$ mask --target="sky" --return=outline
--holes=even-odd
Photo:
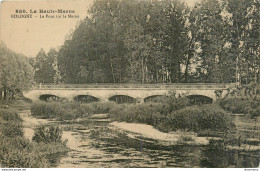
[[[17,53],[21,53],[29,57],[35,57],[42,47],[46,52],[48,52],[50,48],[58,48],[63,45],[66,36],[74,30],[78,22],[83,19],[87,16],[87,12],[94,0],[4,0],[1,2],[0,13],[0,37],[1,41],[5,43],[6,46]],[[46,15],[47,14],[39,14],[40,9],[47,10],[55,10],[59,9],[66,10],[73,10],[76,12],[71,14],[76,16],[79,18],[69,18],[68,19],[68,14],[64,14],[67,18],[63,18],[63,14],[55,14],[54,13],[54,18],[46,18]],[[192,6],[196,2],[201,0],[182,0]],[[32,18],[16,18],[21,15],[25,16],[31,14],[32,14]],[[16,10],[24,10],[28,13],[16,13]],[[38,12],[36,13],[30,13],[30,10]],[[57,15],[62,18],[55,18]],[[51,12],[47,15],[53,15]],[[41,18],[43,15],[45,18]]]

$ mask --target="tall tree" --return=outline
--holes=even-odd
[[[201,50],[199,56],[200,63],[199,70],[201,76],[205,78],[204,81],[207,82],[223,82],[221,71],[221,63],[225,60],[223,54],[223,50],[225,47],[226,42],[225,35],[225,23],[222,14],[223,11],[221,7],[221,3],[216,0],[206,0],[201,2],[195,10],[197,14],[196,18],[197,28],[197,41],[199,44]]]
[[[54,77],[56,73],[54,69],[55,59],[57,57],[57,53],[56,50],[52,49],[46,54],[44,50],[42,48],[35,58],[35,62],[33,66],[35,70],[35,81],[38,83],[54,83]]]
[[[228,19],[230,35],[229,39],[231,43],[231,49],[233,54],[237,59],[238,70],[238,74],[240,79],[239,81],[244,83],[248,83],[251,81],[257,82],[257,75],[259,75],[259,42],[260,36],[259,38],[260,33],[259,28],[259,18],[260,2],[256,0],[227,0],[225,6],[226,9],[230,16]]]
[[[16,53],[10,50],[2,43],[0,45],[0,96],[0,100],[8,101],[15,98],[15,94],[20,91],[26,89],[30,87],[33,81],[33,71],[28,59],[28,58],[20,54],[16,54]]]

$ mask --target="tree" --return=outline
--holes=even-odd
[[[220,2],[216,0],[207,0],[200,3],[202,4],[198,4],[198,8],[195,9],[197,14],[196,18],[197,28],[197,42],[199,43],[201,51],[199,52],[200,68],[201,76],[205,75],[205,82],[223,82],[222,74],[221,69],[221,63],[225,60],[223,54],[223,50],[225,47],[226,42],[225,35],[225,23],[222,16],[222,10]]]
[[[236,59],[239,55],[239,64],[246,60],[246,65],[240,66],[240,71],[243,82],[256,81],[259,76],[259,2],[256,0],[238,0],[238,3],[234,0],[221,1],[217,0],[205,0],[198,4],[193,8],[189,8],[179,0],[167,0],[163,1],[153,0],[149,1],[129,0],[95,0],[87,18],[79,23],[74,32],[69,36],[60,49],[58,53],[58,67],[65,82],[70,83],[121,83],[125,82],[134,83],[163,83],[186,82],[208,82],[221,83],[228,82],[235,82]]]
[[[57,59],[57,51],[54,49],[50,49],[50,50],[47,55],[43,49],[42,48],[35,58],[35,62],[33,66],[35,71],[35,75],[34,77],[36,82],[39,83],[54,83],[54,78],[57,73],[54,68],[56,57]]]
[[[33,81],[33,71],[28,59],[28,58],[23,55],[19,54],[17,54],[14,52],[10,50],[2,43],[0,45],[0,62],[1,60],[0,67],[0,100],[3,100],[7,102],[14,99],[17,92],[19,92],[30,87]]]
[[[257,82],[257,75],[259,75],[259,49],[260,51],[259,44],[259,38],[260,33],[259,26],[259,19],[260,15],[259,12],[260,6],[260,2],[256,0],[227,0],[225,6],[226,10],[231,16],[228,18],[229,30],[230,33],[229,40],[231,44],[231,48],[233,55],[237,58],[238,62],[238,73],[241,79],[239,81],[247,84],[251,81]]]

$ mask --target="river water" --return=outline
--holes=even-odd
[[[24,121],[24,126],[25,136],[31,140],[33,133],[33,128],[40,125],[58,125],[63,128],[63,138],[68,140],[67,145],[71,150],[65,154],[56,154],[50,157],[54,167],[65,168],[87,168],[95,168],[100,167],[105,168],[114,167],[112,168],[123,167],[143,167],[147,168],[150,167],[177,167],[181,168],[212,167],[259,167],[259,151],[253,152],[247,152],[239,150],[225,150],[219,145],[220,143],[214,142],[209,145],[189,145],[185,144],[175,145],[171,145],[163,144],[159,141],[143,137],[130,132],[118,131],[111,126],[109,119],[106,118],[106,115],[96,115],[96,117],[88,118],[81,120],[62,122],[52,121],[44,119],[37,119],[30,116],[30,110],[20,112],[20,114]]]

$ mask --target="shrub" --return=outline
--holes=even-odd
[[[31,107],[31,111],[32,115],[38,117],[51,118],[55,118],[59,120],[68,120],[86,116],[99,113],[106,113],[116,105],[114,102],[95,102],[87,104],[82,103],[82,104],[75,102],[53,102],[51,103],[39,101],[34,103]]]
[[[160,130],[166,132],[179,130],[190,131],[198,132],[203,130],[222,131],[228,131],[233,128],[232,118],[229,114],[215,104],[205,105],[201,107],[195,106],[190,106],[177,110],[170,112],[170,107],[167,108],[165,104],[159,103],[146,103],[148,104],[124,105],[120,105],[111,110],[109,115],[113,120],[129,122],[144,123],[154,126]]]
[[[206,105],[201,107],[195,106],[187,107],[183,109],[175,111],[167,115],[165,119],[163,120],[163,124],[158,125],[160,130],[167,131],[177,130],[192,131],[197,132],[205,130],[218,131],[227,131],[233,128],[234,126],[232,122],[232,118],[230,117],[228,113],[218,107],[214,104],[210,105]],[[163,126],[166,125],[165,127]]]
[[[38,143],[42,142],[47,143],[55,142],[56,143],[62,143],[62,138],[61,140],[62,135],[62,131],[58,128],[60,127],[48,126],[50,127],[42,126],[37,128],[36,129],[34,135],[32,139],[34,141]]]
[[[160,130],[168,132],[169,131],[183,130],[186,131],[197,131],[199,127],[198,117],[202,111],[201,110],[198,106],[190,106],[192,107],[187,107],[183,109],[175,111],[169,114],[162,120],[162,124],[160,124],[160,127],[158,127]]]
[[[22,121],[18,114],[17,114],[15,110],[10,109],[6,110],[8,109],[0,109],[0,118],[1,118],[6,121],[15,121],[20,122]]]
[[[224,109],[233,113],[246,114],[250,115],[251,117],[255,117],[260,116],[260,112],[259,105],[260,107],[260,102],[257,98],[253,99],[249,98],[237,97],[235,98],[226,98],[221,100],[220,102],[220,106]]]
[[[166,104],[167,105],[160,103],[154,103],[150,102],[148,103],[138,104],[118,105],[114,108],[111,111],[110,109],[109,117],[113,119],[113,120],[131,122],[146,123],[152,125],[159,122],[157,121],[164,115],[170,111],[170,106]]]
[[[226,112],[217,105],[215,104],[211,104],[213,105],[206,105],[201,107],[202,112],[199,116],[198,118],[199,126],[200,130],[204,130],[221,131],[230,131],[233,127],[234,129],[234,125],[232,121],[232,117]]]
[[[188,98],[184,97],[178,97],[178,99],[175,95],[175,92],[170,92],[168,96],[159,96],[155,98],[148,100],[150,101],[146,103],[136,104],[127,104],[117,105],[113,108],[111,109],[109,113],[109,117],[113,119],[113,120],[130,122],[145,123],[152,125],[155,125],[160,124],[163,119],[167,114],[172,112],[183,108],[189,105],[189,101]]]
[[[148,103],[150,102],[157,103],[161,103],[168,106],[169,107],[169,111],[173,111],[178,110],[190,105],[189,99],[186,97],[176,97],[175,93],[174,92],[170,92],[168,96],[159,96],[155,98],[150,99]]]
[[[13,122],[9,122],[7,123],[2,123],[0,126],[0,127],[2,134],[8,137],[9,137],[23,136],[22,124],[20,123]]]
[[[82,103],[80,106],[80,107],[85,113],[86,114],[94,114],[103,113],[107,113],[113,108],[117,105],[116,104],[115,102],[94,102],[86,104]]]
[[[2,167],[28,168],[45,167],[50,167],[52,162],[48,160],[48,156],[49,156],[58,152],[64,152],[69,151],[65,144],[66,143],[61,141],[61,132],[58,128],[54,127],[49,127],[49,131],[43,130],[36,131],[35,139],[39,140],[39,143],[31,142],[23,136],[22,124],[21,122],[22,120],[15,110],[8,109],[0,109],[0,163]],[[48,142],[48,143],[41,142],[43,141]],[[41,136],[43,132],[43,136]]]
[[[0,130],[1,134],[6,135],[4,136],[10,137],[23,136],[22,124],[22,120],[16,112],[15,110],[8,109],[0,109],[0,122],[1,120],[0,126]]]
[[[18,114],[13,110],[9,109],[0,109],[0,121],[1,119],[0,126],[0,163],[2,167],[17,167],[15,168],[24,167],[26,168],[31,167],[47,167],[49,166],[47,161],[44,156],[40,156],[38,152],[33,149],[31,144],[30,141],[24,138],[23,133],[21,121],[22,121]]]

